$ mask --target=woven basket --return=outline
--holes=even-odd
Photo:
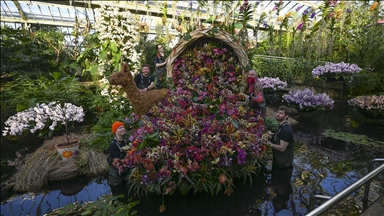
[[[237,56],[241,64],[244,68],[249,65],[249,60],[247,54],[245,50],[239,42],[234,40],[232,35],[224,31],[220,31],[213,35],[208,33],[213,27],[205,29],[197,30],[190,33],[191,38],[187,41],[182,38],[175,46],[172,51],[168,58],[168,61],[166,66],[167,72],[167,77],[172,77],[173,69],[173,63],[176,58],[186,50],[189,46],[193,46],[195,42],[199,39],[206,38],[212,38],[220,41],[226,44],[232,48]],[[243,73],[244,76],[244,70]]]

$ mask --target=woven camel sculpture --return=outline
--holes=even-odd
[[[163,100],[168,96],[168,89],[152,90],[144,92],[140,92],[135,83],[133,77],[131,73],[128,65],[125,61],[121,63],[122,68],[120,72],[112,74],[108,79],[109,83],[112,85],[121,85],[126,93],[127,97],[130,101],[133,108],[138,116],[141,118],[142,115],[147,113],[152,106],[157,104]]]

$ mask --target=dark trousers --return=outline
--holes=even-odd
[[[128,203],[128,194],[127,181],[125,181],[124,176],[120,175],[119,174],[116,168],[112,166],[110,166],[110,169],[108,177],[109,179],[109,183],[111,188],[112,196],[118,196],[122,194],[125,196],[123,198],[119,198],[117,199],[119,202]]]

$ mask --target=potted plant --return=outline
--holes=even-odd
[[[61,156],[63,160],[74,157],[78,154],[78,149],[79,141],[69,140],[68,133],[68,124],[75,121],[82,122],[85,114],[83,108],[74,105],[70,103],[66,103],[62,104],[58,102],[52,102],[48,104],[42,103],[43,104],[38,104],[34,107],[17,113],[7,119],[4,124],[6,125],[3,131],[3,136],[12,135],[16,135],[21,134],[27,130],[29,130],[32,134],[38,131],[42,131],[42,133],[49,133],[54,131],[57,126],[65,126],[65,131],[66,143],[60,143],[55,146],[58,152]]]
[[[322,94],[315,94],[313,93],[315,92],[308,88],[307,88],[302,91],[300,90],[293,91],[289,91],[288,94],[284,94],[282,97],[287,103],[295,108],[299,111],[307,111],[320,110],[324,110],[328,107],[333,110],[334,104],[334,100],[328,95],[324,93]]]
[[[272,102],[277,102],[281,100],[280,96],[281,95],[277,94],[276,90],[280,89],[284,89],[287,85],[287,82],[284,82],[279,79],[279,77],[275,78],[265,77],[261,78],[259,78],[259,80],[262,84],[263,88],[263,90],[267,104],[271,103]]]
[[[372,118],[384,117],[384,95],[366,95],[364,96],[359,96],[348,100],[348,105],[356,107],[363,115],[369,118],[374,117]]]
[[[341,78],[345,79],[344,80],[353,74],[359,73],[362,69],[360,68],[355,64],[351,64],[342,62],[338,63],[327,62],[324,66],[318,66],[312,70],[312,73],[313,77],[318,77],[322,78],[326,80],[333,79],[337,80]]]
[[[259,78],[259,80],[262,84],[264,92],[271,92],[275,91],[279,89],[283,89],[287,86],[287,82],[284,82],[279,79],[279,77],[275,78],[265,77],[261,78]]]

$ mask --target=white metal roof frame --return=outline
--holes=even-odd
[[[118,7],[127,9],[136,14],[141,14],[141,19],[151,23],[147,23],[150,27],[154,28],[153,19],[147,20],[148,13],[154,17],[158,17],[163,14],[159,6],[165,1],[98,1],[76,0],[54,1],[17,1],[19,0],[7,1],[3,0],[1,3],[1,22],[50,25],[61,26],[73,26],[77,18],[79,22],[89,19],[92,24],[95,20],[95,14],[94,9],[103,4],[113,5]],[[312,11],[317,9],[323,1],[283,1],[283,6],[280,12],[283,15],[298,8],[297,12],[300,14],[306,10]],[[198,1],[168,1],[168,18],[183,10],[187,11],[192,2],[192,9],[196,10],[198,5]],[[262,12],[267,12],[267,19],[273,20],[277,18],[275,14],[271,15],[269,12],[273,10],[274,4],[280,1],[260,1],[260,5],[255,9],[254,25]],[[212,10],[208,12],[209,9],[202,9],[202,18],[207,19],[213,12],[212,2],[208,1],[208,8],[211,8]],[[172,4],[177,3],[176,11],[173,11]],[[216,8],[216,14],[221,14],[220,8]]]

